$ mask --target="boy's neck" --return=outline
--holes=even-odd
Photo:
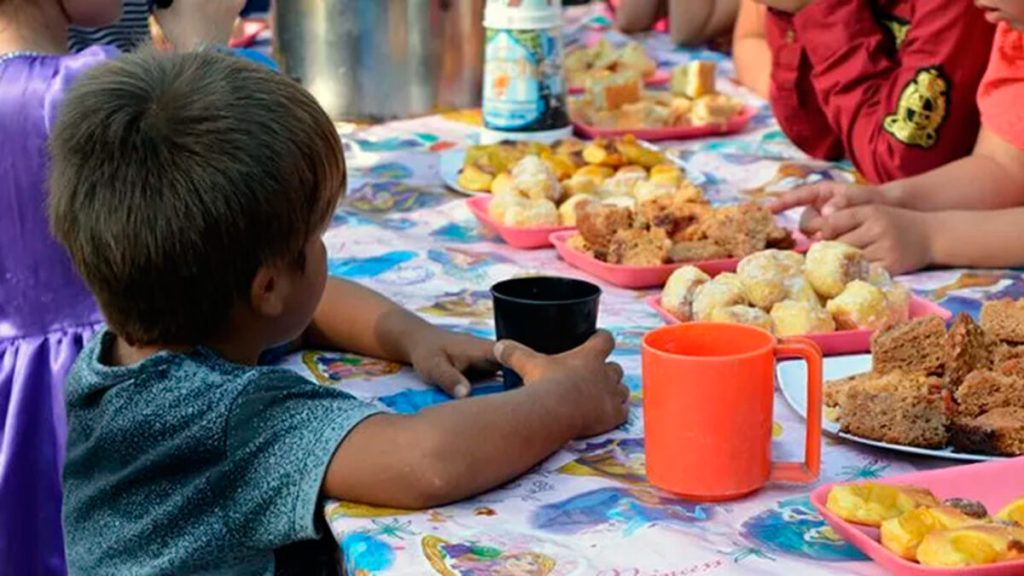
[[[58,2],[50,1],[31,0],[23,2],[0,2],[0,55],[15,52],[35,52],[47,54],[62,54],[67,52],[67,30],[69,23],[66,15]]]
[[[218,357],[235,364],[255,366],[258,362],[260,356],[267,347],[262,338],[254,337],[256,331],[248,332],[250,337],[215,338],[203,343],[202,346],[211,349]],[[129,344],[119,336],[111,353],[110,364],[116,366],[130,366],[138,363],[160,352],[167,352],[184,353],[195,348],[195,345],[167,345],[161,344],[134,346]],[[247,334],[241,331],[234,334]]]

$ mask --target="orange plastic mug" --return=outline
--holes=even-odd
[[[647,477],[651,484],[691,500],[720,501],[738,498],[762,488],[768,481],[807,483],[817,480],[820,471],[822,392],[821,352],[817,345],[808,339],[795,337],[779,341],[765,330],[737,324],[686,323],[653,330],[644,336],[642,356],[644,417]],[[775,361],[782,357],[802,357],[808,364],[807,425],[805,456],[803,463],[772,463],[771,458]]]

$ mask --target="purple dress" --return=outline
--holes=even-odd
[[[66,436],[63,388],[66,375],[80,350],[102,321],[93,298],[75,272],[66,251],[50,236],[46,212],[48,161],[46,141],[66,89],[84,71],[116,55],[116,50],[96,47],[72,56],[15,56],[0,62],[0,568],[4,574],[61,576],[65,571],[61,517],[61,476]]]

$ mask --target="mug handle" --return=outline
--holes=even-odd
[[[822,386],[822,355],[817,343],[802,337],[788,337],[782,339],[774,348],[775,358],[801,358],[806,362],[808,375],[807,392],[805,455],[803,462],[773,462],[770,477],[772,481],[799,483],[812,483],[818,479],[820,472],[821,450]]]

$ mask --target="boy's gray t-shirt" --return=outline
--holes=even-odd
[[[161,352],[132,367],[111,367],[103,364],[116,337],[106,330],[89,343],[74,366],[67,385],[68,424],[67,460],[64,471],[64,526],[70,574],[257,574],[322,573],[311,565],[311,549],[323,550],[309,542],[322,536],[318,499],[323,477],[337,446],[358,423],[380,410],[340,390],[319,386],[286,369],[233,365],[203,347],[187,353]]]

